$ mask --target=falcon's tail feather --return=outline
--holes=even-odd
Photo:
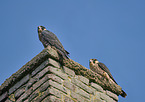
[[[60,51],[62,50],[57,49],[58,54],[63,58],[69,59],[69,57],[67,56],[69,56],[66,52]]]
[[[67,54],[67,55],[71,54],[69,52],[65,50],[65,51]]]
[[[125,98],[127,95],[122,89],[122,93],[120,95]]]

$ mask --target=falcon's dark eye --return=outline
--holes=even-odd
[[[44,30],[46,28],[42,26],[41,25],[41,29]]]
[[[96,63],[97,59],[93,59],[93,63]]]
[[[95,63],[95,60],[93,60],[93,63]]]

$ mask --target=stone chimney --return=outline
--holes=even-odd
[[[119,97],[117,96],[121,94],[121,87],[116,84],[111,82],[112,81],[104,80],[102,76],[96,73],[91,70],[84,67],[78,63],[70,59],[64,60],[64,64],[62,65],[59,59],[59,55],[58,54],[55,50],[50,47],[47,47],[35,57],[21,68],[3,83],[0,87],[0,102],[117,102]]]

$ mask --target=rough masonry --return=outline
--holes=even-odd
[[[0,102],[117,102],[118,100],[118,95],[120,95],[121,89],[121,87],[111,81],[109,81],[105,79],[100,75],[96,73],[91,70],[84,67],[78,63],[70,59],[66,60],[63,60],[63,66],[61,63],[59,59],[60,59],[58,54],[55,50],[50,47],[47,47],[35,57],[21,68],[3,83],[0,87]]]

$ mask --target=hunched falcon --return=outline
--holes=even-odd
[[[118,85],[117,83],[111,74],[109,70],[106,66],[106,65],[100,62],[96,59],[90,59],[89,62],[90,69],[95,72],[96,72],[96,73],[101,71],[102,72],[103,72],[104,77],[107,77],[105,78],[110,79],[110,77],[113,81],[114,82]],[[121,96],[124,97],[126,97],[128,95],[122,90]]]
[[[59,54],[64,58],[68,58],[68,56],[69,52],[66,51],[61,43],[55,34],[47,30],[46,29],[44,26],[38,26],[38,31],[39,39],[42,43],[45,48],[48,46],[50,46],[58,51]]]

